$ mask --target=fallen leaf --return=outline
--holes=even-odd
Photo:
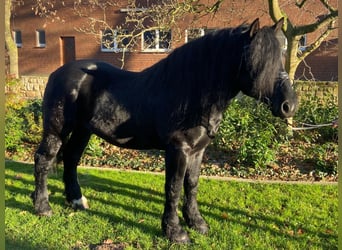
[[[102,242],[105,244],[113,244],[113,240],[109,239],[107,239]]]
[[[288,235],[293,236],[294,235],[294,231],[293,230],[289,230],[287,231]]]
[[[21,180],[23,178],[22,175],[18,174],[16,175],[15,176],[16,181],[17,180]]]
[[[221,214],[221,218],[227,220],[228,218],[228,214],[224,212]]]
[[[301,228],[300,227],[297,231],[297,235],[302,235],[304,232],[305,231]]]

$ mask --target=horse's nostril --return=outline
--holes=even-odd
[[[285,114],[289,114],[287,113],[291,112],[291,108],[289,103],[288,101],[284,101],[281,106],[282,113]]]

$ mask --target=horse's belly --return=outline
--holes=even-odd
[[[132,149],[163,149],[162,145],[156,140],[149,138],[145,138],[143,139],[141,138],[134,137],[132,138],[116,139],[113,144],[120,147]]]
[[[151,136],[150,137],[146,136],[126,136],[128,137],[113,135],[115,136],[108,136],[98,135],[101,137],[106,140],[110,143],[119,147],[127,148],[132,149],[163,149],[163,147],[158,139],[155,138]]]
[[[92,132],[114,145],[121,147],[136,149],[148,149],[155,148],[159,149],[162,147],[157,132],[154,127],[153,120],[150,116],[150,112],[147,112],[140,108],[134,108],[127,106],[121,105],[122,100],[118,101],[109,93],[103,93],[97,100],[97,104],[94,109],[94,114],[89,122],[89,125]]]
[[[138,126],[130,122],[122,123],[118,124],[118,125],[113,122],[109,123],[102,122],[98,123],[92,123],[90,124],[92,132],[98,136],[104,139],[110,143],[117,146],[125,148],[138,149],[164,149],[156,132],[151,129],[151,127]]]

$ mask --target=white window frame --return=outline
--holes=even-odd
[[[36,47],[39,48],[45,48],[46,46],[46,34],[45,30],[41,29],[36,29]]]
[[[16,44],[17,48],[22,48],[22,34],[20,30],[12,30],[12,33],[13,39]]]
[[[141,47],[143,52],[168,52],[171,50],[171,46],[172,36],[171,30],[163,31],[158,30],[160,29],[156,29],[152,30],[146,31],[142,33],[141,42]],[[169,41],[166,41],[169,43],[169,47],[167,48],[163,48],[159,45],[161,44],[160,37],[160,32],[168,32],[170,33],[170,37]],[[155,42],[155,47],[146,46],[145,35],[146,32],[151,32],[154,31],[155,33],[155,39],[154,44]]]
[[[124,47],[120,47],[120,43],[118,42],[116,38],[117,38],[119,30],[117,29],[106,29],[101,31],[101,52],[119,52],[128,51],[128,49]],[[104,45],[104,38],[105,32],[110,32],[112,35],[112,41],[108,41],[114,45],[109,47]],[[125,32],[125,31],[126,30],[122,31]]]

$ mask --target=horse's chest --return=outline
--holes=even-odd
[[[216,134],[218,132],[219,126],[223,118],[223,113],[222,109],[218,109],[214,104],[211,108],[209,113],[208,116],[203,116],[202,120],[203,126],[207,128],[207,133],[210,138],[213,138]]]

